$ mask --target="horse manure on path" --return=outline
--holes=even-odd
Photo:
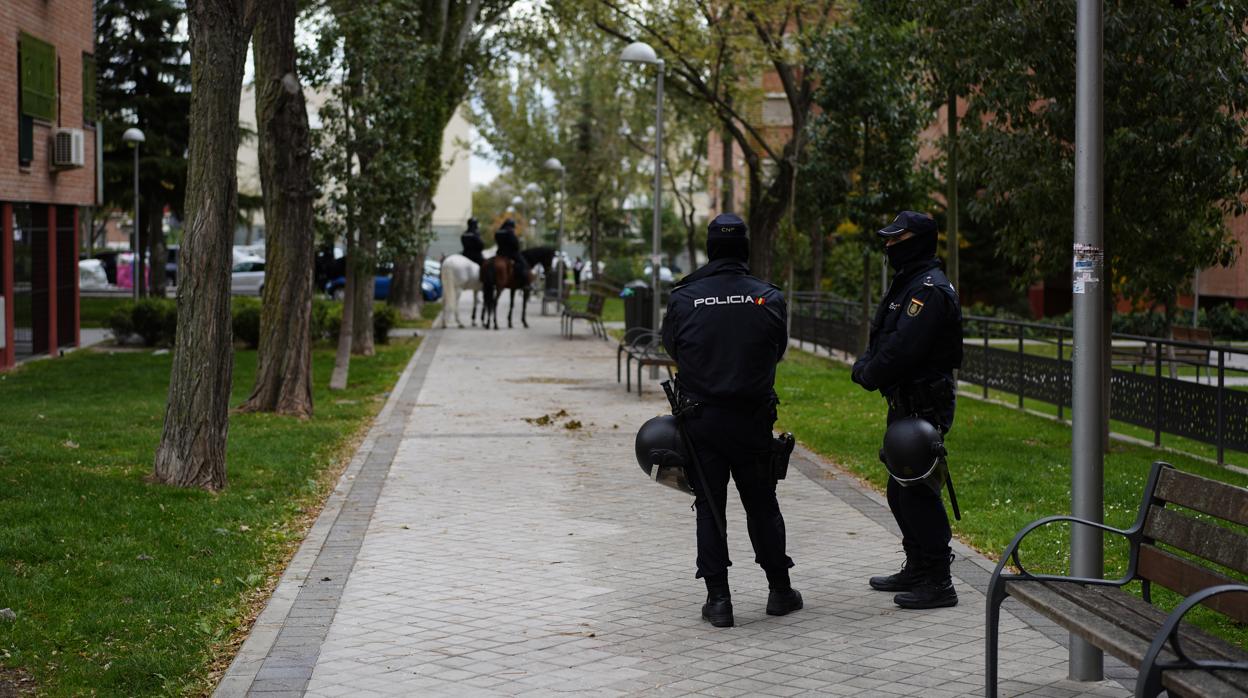
[[[549,426],[560,420],[571,416],[565,409],[561,409],[553,414],[546,414],[533,418],[521,418],[528,423],[537,426]],[[562,426],[566,429],[571,430],[578,430],[584,427],[580,420],[570,419]]]

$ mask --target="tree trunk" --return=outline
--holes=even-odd
[[[147,227],[144,235],[147,246],[150,263],[149,276],[150,282],[148,290],[150,295],[160,298],[165,298],[167,281],[165,269],[165,264],[167,253],[163,230],[163,205],[149,203],[143,223]]]
[[[734,145],[734,140],[730,130],[726,129],[721,133],[722,144],[721,171],[721,212],[733,212],[735,196],[735,164],[732,156]]]
[[[590,246],[589,254],[590,260],[591,280],[595,282],[600,282],[598,262],[599,254],[598,248],[600,237],[600,231],[601,221],[599,211],[601,203],[601,193],[593,198],[589,212]]]
[[[349,271],[357,276],[352,290],[353,298],[352,338],[351,353],[364,356],[372,356],[375,352],[373,330],[373,303],[375,292],[375,274],[377,263],[376,257],[377,243],[371,236],[362,230],[356,247],[357,259],[348,263]],[[344,321],[347,310],[344,306]]]
[[[869,344],[871,312],[871,289],[872,263],[868,249],[864,244],[863,255],[863,271],[861,305],[861,313],[859,335],[861,351],[865,352]]]
[[[424,254],[399,257],[395,263],[390,293],[387,300],[389,304],[395,308],[404,320],[414,320],[420,317],[423,298],[421,294],[421,281],[423,274]]]
[[[295,20],[297,13],[296,0],[270,0],[269,13],[256,24],[254,50],[256,97],[256,121],[259,131],[259,161],[266,227],[266,259],[257,372],[252,394],[240,408],[245,411],[266,411],[306,418],[313,412],[310,335],[314,255],[313,188],[311,174],[311,143],[305,101],[296,71]]]
[[[353,334],[355,297],[355,285],[358,276],[354,270],[353,262],[356,254],[352,230],[353,217],[349,216],[345,255],[345,280],[343,292],[343,303],[336,350],[335,363],[329,386],[331,390],[342,390],[347,387]]]
[[[771,280],[773,272],[774,249],[780,222],[786,214],[790,200],[790,190],[792,183],[792,163],[786,159],[779,163],[769,185],[763,188],[760,175],[761,165],[750,164],[750,209],[748,219],[750,242],[750,266],[752,274],[764,280]]]
[[[186,224],[181,259],[176,339],[162,436],[154,457],[154,478],[157,482],[216,490],[226,487],[226,446],[233,361],[230,299],[231,240],[237,216],[237,153],[239,142],[238,115],[245,59],[257,8],[248,0],[187,0],[186,9],[189,25],[192,85],[186,198]]]
[[[813,219],[813,224],[811,232],[812,258],[812,290],[816,292],[822,292],[822,283],[824,248],[824,236],[822,216],[816,215]]]

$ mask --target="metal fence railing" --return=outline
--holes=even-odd
[[[1164,433],[1215,446],[1219,463],[1223,463],[1226,448],[1248,453],[1248,348],[1124,334],[1111,334],[1110,418],[1153,431],[1154,444],[1160,446]],[[977,316],[964,316],[964,358],[959,381],[981,387],[985,399],[991,390],[1015,395],[1020,409],[1030,400],[1056,406],[1058,418],[1065,418],[1071,403],[1072,358],[1074,349],[1073,330],[1064,326]],[[794,293],[790,335],[798,341],[854,354],[860,350],[861,304],[825,294]]]

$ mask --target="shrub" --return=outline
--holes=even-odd
[[[133,303],[128,302],[117,306],[112,312],[109,318],[109,326],[117,343],[122,343],[134,333],[134,326],[132,318],[133,310]]]
[[[235,340],[243,342],[248,348],[257,348],[260,336],[260,326],[261,304],[258,299],[249,297],[234,297],[231,304],[233,332]]]
[[[389,334],[400,318],[396,309],[384,303],[374,303],[373,322],[374,342],[385,345],[389,340]],[[337,302],[328,304],[324,319],[326,335],[331,341],[337,341],[341,325],[343,305]]]
[[[134,333],[140,336],[146,346],[171,345],[174,339],[177,309],[175,300],[161,298],[143,298],[132,305],[131,319]]]
[[[341,303],[318,297],[313,299],[310,326],[310,335],[313,342],[329,338],[336,339],[337,335],[336,328],[331,334],[330,317],[337,309],[339,323],[341,315]]]

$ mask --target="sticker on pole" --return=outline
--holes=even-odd
[[[1094,286],[1099,283],[1103,264],[1103,250],[1095,246],[1078,243],[1073,245],[1072,293],[1080,295],[1089,292],[1089,285]]]

